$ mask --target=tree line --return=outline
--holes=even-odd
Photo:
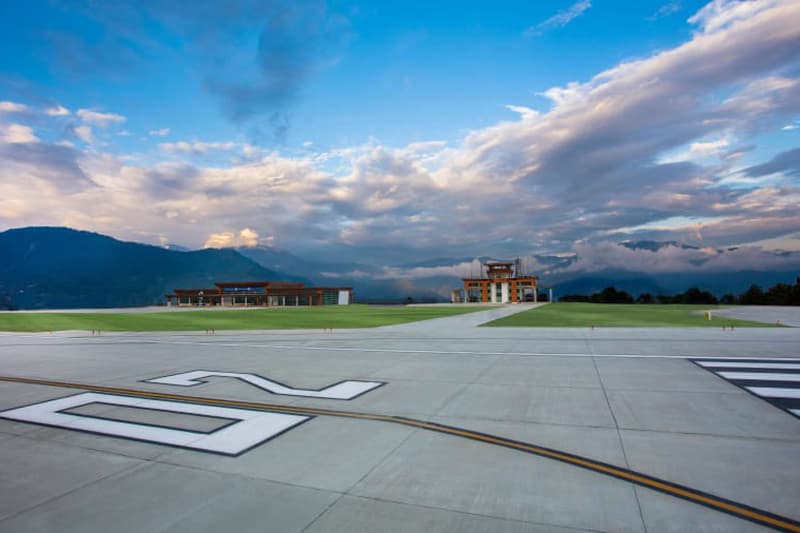
[[[616,303],[629,304],[637,303],[646,304],[694,304],[713,305],[717,304],[736,305],[778,305],[793,306],[800,305],[800,276],[793,285],[780,283],[768,288],[765,292],[759,285],[753,285],[745,291],[738,295],[730,293],[718,298],[710,292],[696,288],[691,288],[684,292],[672,295],[642,293],[635,298],[627,292],[611,286],[590,295],[576,294],[567,294],[558,299],[562,302]]]

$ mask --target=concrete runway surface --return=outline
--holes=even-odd
[[[800,329],[568,328],[479,328],[479,323],[527,308],[510,306],[479,313],[367,330],[192,333],[88,334],[84,332],[0,335],[0,531],[121,532],[275,531],[342,532],[759,531],[800,529]]]

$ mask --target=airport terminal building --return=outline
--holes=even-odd
[[[482,278],[464,278],[463,295],[459,294],[459,301],[466,303],[503,303],[538,302],[538,277],[520,275],[519,263],[503,262],[489,262],[484,265],[486,269],[486,276]],[[454,302],[457,296],[454,294]]]
[[[198,289],[174,289],[174,293],[165,295],[167,306],[202,307],[251,307],[341,305],[346,305],[352,303],[352,287],[307,287],[301,282],[267,281],[249,281],[245,282],[216,282],[214,288]]]

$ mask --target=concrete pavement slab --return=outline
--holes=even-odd
[[[473,418],[465,418],[437,416],[431,420],[439,423],[506,438],[552,448],[626,468],[626,460],[618,430],[613,428],[536,423],[510,422]]]
[[[2,489],[0,500],[0,531],[14,531],[4,519],[25,512],[62,495],[70,493],[99,480],[135,467],[142,463],[138,460],[118,455],[60,445],[20,436],[1,435],[0,440],[0,485]]]
[[[603,386],[608,389],[683,391],[737,393],[736,388],[728,386],[724,381],[717,378],[711,373],[704,371],[686,359],[658,359],[654,360],[642,359],[629,360],[625,359],[595,358],[597,369],[602,379]]]
[[[712,509],[697,505],[687,505],[683,502],[669,496],[653,491],[637,487],[636,491],[648,532],[659,533],[761,533],[774,532],[774,530]]]
[[[583,387],[600,388],[601,384],[593,361],[589,358],[576,359],[543,357],[528,357],[524,358],[509,356],[497,356],[501,359],[476,381],[481,384],[494,385],[515,385],[557,387]]]
[[[413,355],[394,362],[379,370],[370,373],[369,378],[387,381],[398,379],[405,380],[413,379],[423,381],[455,382],[464,384],[473,382],[477,379],[493,365],[496,360],[494,356],[466,356],[437,357],[425,354]]]
[[[794,467],[800,457],[800,440],[793,441],[760,439],[752,439],[623,430],[622,435],[626,453],[631,468],[648,472],[653,475],[734,500],[778,514],[800,520],[800,479]]]
[[[242,478],[198,509],[162,530],[165,533],[229,532],[244,533],[256,533],[273,532],[289,533],[303,531],[320,514],[340,497],[338,493],[322,491],[252,479]]]
[[[531,522],[536,524],[610,531],[644,531],[632,485],[625,482],[600,476],[548,460],[523,455],[515,451],[497,447],[487,447],[478,443],[430,433],[416,433],[350,492],[355,495],[501,518]]]
[[[608,390],[608,397],[620,429],[640,429],[667,432],[691,433],[751,437],[800,439],[800,425],[793,416],[769,404],[742,391],[738,394],[690,392],[623,390]]]
[[[171,394],[185,394],[416,417],[551,447],[621,466],[627,463],[602,385],[622,429],[632,469],[699,486],[704,490],[792,515],[787,503],[796,498],[794,446],[800,440],[797,420],[682,359],[642,359],[638,356],[748,356],[799,357],[800,331],[787,328],[728,332],[672,328],[587,330],[547,328],[436,328],[427,327],[372,330],[283,332],[239,332],[214,335],[171,333],[108,335],[0,335],[0,364],[7,373],[118,386]],[[558,527],[604,531],[642,530],[638,495],[649,531],[758,531],[757,525],[638,487],[610,477],[513,450],[388,423],[320,416],[236,458],[226,457],[28,424],[0,425],[0,447],[12,462],[18,453],[72,458],[112,455],[133,462],[159,466],[159,476],[115,476],[93,493],[94,480],[88,467],[85,487],[17,516],[19,529],[105,530],[108,516],[98,521],[74,508],[96,500],[121,515],[121,530],[222,528],[216,517],[226,517],[241,530],[269,519],[257,509],[259,499],[284,503],[263,509],[286,531],[315,520],[310,529],[391,530],[407,526],[447,530],[548,531]],[[208,384],[187,388],[144,383],[138,380],[200,369],[258,373],[296,387],[319,388],[340,380],[384,376],[388,384],[352,401],[315,400],[277,396],[232,379],[210,378]],[[76,390],[0,382],[0,406],[12,407],[81,392]],[[62,475],[47,460],[29,463],[34,484],[48,484]],[[148,498],[167,498],[188,482],[190,497],[171,506]],[[20,445],[8,432],[24,427],[31,446]],[[307,498],[314,503],[310,512],[297,503]],[[158,523],[149,520],[152,513],[167,517]],[[85,460],[72,461],[80,475]],[[342,493],[346,494],[326,512],[322,511]]]
[[[319,417],[237,458],[224,457],[181,450],[176,450],[163,456],[159,460],[172,464],[179,464],[217,472],[238,474],[313,488],[343,492],[349,489],[361,479],[415,430],[409,428],[390,424],[355,420]]]
[[[405,416],[428,417],[435,415],[467,385],[456,383],[396,379],[361,396],[348,401],[337,401],[303,398],[298,398],[293,405],[326,408],[337,408],[374,413],[397,414]]]
[[[490,531],[494,533],[568,533],[588,530],[582,529],[563,528],[551,525],[540,525],[519,521],[495,518],[413,505],[355,497],[344,496],[312,524],[306,531],[310,533],[344,533],[363,532],[402,533],[436,532],[443,533],[484,533]]]
[[[473,384],[465,387],[460,394],[447,404],[439,413],[443,416],[451,416],[481,418],[497,420],[550,423],[607,427],[614,427],[614,421],[602,390],[594,388],[580,388],[509,385],[495,385]]]
[[[160,531],[190,515],[220,494],[233,489],[239,480],[235,477],[174,466],[151,463],[106,478],[70,492],[0,523],[0,529],[15,532],[36,531],[83,532],[90,533],[108,531],[137,533],[143,531]]]

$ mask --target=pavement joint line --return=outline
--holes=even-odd
[[[52,496],[42,501],[25,508],[19,510],[1,518],[0,523],[10,520],[39,507],[60,499],[97,483],[99,483],[119,475],[124,475],[146,467],[146,461],[138,458],[138,462],[120,470],[112,472],[106,475],[71,488],[61,493]]]
[[[311,415],[328,416],[386,422],[419,428],[507,448],[554,460],[625,481],[735,516],[742,519],[778,530],[800,533],[800,522],[793,519],[679,484],[642,473],[555,449],[443,424],[399,416],[340,410],[203,397],[169,393],[163,393],[119,387],[113,387],[21,377],[0,376],[0,381],[34,384],[146,398],[162,399],[217,406],[222,406]]]
[[[476,385],[479,379],[486,375],[492,368],[498,364],[500,358],[498,358],[486,365],[484,369],[479,372],[471,382],[465,383],[450,395],[446,399],[431,415],[432,417],[441,416],[440,413],[451,403],[462,396],[467,391],[469,387]]]
[[[605,530],[590,529],[577,526],[569,526],[545,522],[541,522],[522,519],[491,514],[484,514],[466,511],[449,507],[443,507],[406,502],[406,501],[363,495],[349,494],[348,497],[378,502],[396,504],[424,509],[443,511],[475,517],[484,518],[507,521],[521,524],[552,527],[570,531],[579,531],[589,533],[606,533]]]
[[[614,427],[623,457],[626,469],[630,469],[630,465],[625,448],[619,424],[615,413],[610,401],[605,384],[595,358],[591,358],[605,400],[615,426]],[[647,527],[640,499],[637,490],[637,486],[633,484],[633,490],[644,532],[647,533]]]
[[[349,487],[334,501],[321,512],[300,531],[303,533],[310,527],[320,519],[342,499],[346,496],[355,497],[356,495],[352,494],[352,490],[363,481],[374,471],[386,462],[391,455],[392,455],[414,435],[420,430],[416,428],[412,428],[406,436],[400,440],[400,442],[389,451],[378,461],[370,468],[356,481]]]

